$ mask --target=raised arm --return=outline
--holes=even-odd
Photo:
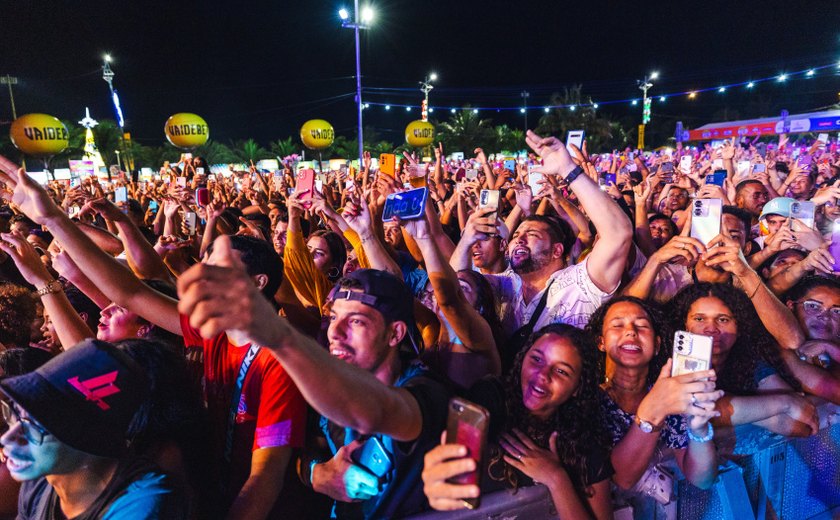
[[[215,265],[197,264],[179,278],[180,311],[189,316],[191,325],[199,330],[203,337],[212,337],[225,330],[240,330],[245,332],[251,340],[269,349],[281,363],[309,404],[317,411],[334,422],[364,434],[377,432],[393,437],[399,441],[414,441],[422,430],[423,419],[418,403],[406,389],[386,386],[369,372],[333,357],[313,340],[299,332],[285,319],[278,316],[269,302],[262,296],[251,282],[240,260],[232,254],[228,237],[220,237],[213,246],[220,261]]]
[[[2,193],[3,199],[10,200],[35,221],[46,226],[83,271],[111,300],[172,333],[181,334],[180,320],[177,311],[177,301],[150,288],[140,281],[130,270],[102,251],[55,205],[45,190],[8,159],[0,158],[0,180],[6,184],[7,190]]]
[[[598,185],[582,172],[572,180],[567,178],[577,167],[566,149],[564,144],[555,138],[543,138],[529,130],[526,141],[531,148],[543,158],[544,164],[540,170],[546,174],[559,175],[568,182],[570,187],[577,197],[583,210],[587,213],[600,236],[587,260],[587,269],[589,277],[598,288],[606,292],[615,291],[624,272],[633,232],[632,226],[627,216],[610,196],[601,190]]]
[[[501,373],[501,361],[496,343],[489,325],[476,308],[469,303],[463,293],[456,273],[446,261],[444,255],[437,245],[425,218],[401,222],[406,231],[414,238],[423,256],[428,274],[440,309],[462,343],[470,351],[482,354],[490,360],[490,371],[497,376]]]

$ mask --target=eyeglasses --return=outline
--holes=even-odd
[[[2,418],[11,429],[20,422],[22,432],[26,439],[34,445],[41,445],[44,439],[49,433],[42,427],[38,425],[29,418],[21,418],[19,411],[14,406],[9,403],[4,401],[0,401],[0,408],[2,411]]]
[[[820,315],[827,311],[828,311],[833,319],[840,319],[840,307],[833,307],[827,310],[820,302],[812,300],[805,300],[805,301],[795,302],[802,305],[805,313],[813,315]]]

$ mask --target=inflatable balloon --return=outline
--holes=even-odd
[[[431,145],[434,140],[434,127],[429,121],[415,120],[408,124],[405,130],[405,137],[406,141],[410,146],[419,148]]]
[[[60,153],[68,146],[69,133],[64,124],[58,119],[51,115],[39,113],[31,113],[19,117],[11,123],[10,137],[15,146],[24,153],[31,156],[47,157]]]
[[[165,124],[165,134],[169,142],[175,146],[182,149],[192,149],[206,143],[209,137],[209,129],[207,124],[203,118],[195,114],[189,113],[178,113],[169,117]]]
[[[300,134],[301,140],[306,147],[315,150],[327,148],[333,143],[335,135],[334,130],[331,124],[324,120],[318,119],[314,119],[308,121],[303,124],[300,130]]]

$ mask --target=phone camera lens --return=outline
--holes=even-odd
[[[697,206],[698,208],[702,206],[702,202],[700,200],[696,200],[694,204],[695,204],[696,208]]]
[[[702,215],[702,211],[698,209],[696,211],[695,209],[694,215],[696,216],[700,216]]]

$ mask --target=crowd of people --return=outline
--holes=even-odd
[[[309,172],[286,160],[276,172],[251,169],[213,174],[203,158],[183,155],[144,182],[117,169],[108,184],[93,177],[39,184],[14,162],[0,157],[0,366],[3,420],[0,518],[400,518],[431,509],[443,511],[477,507],[480,495],[543,484],[560,518],[611,518],[614,510],[631,506],[637,518],[648,518],[674,498],[661,482],[681,477],[702,490],[711,488],[740,431],[751,427],[790,437],[814,436],[825,423],[817,413],[823,403],[840,404],[840,267],[840,227],[840,153],[830,140],[742,139],[644,153],[627,149],[600,154],[528,131],[529,155],[509,158],[474,150],[474,158],[452,159],[438,145],[427,163],[406,152],[391,171],[366,154],[360,167],[317,172],[315,184],[302,184]],[[414,189],[425,189],[424,209],[383,221],[384,207]],[[452,403],[465,402],[486,413],[487,428],[470,430],[458,423]]]

